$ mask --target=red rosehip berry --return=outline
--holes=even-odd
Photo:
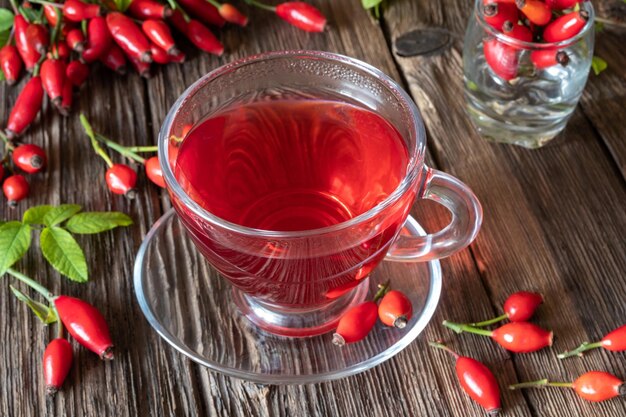
[[[165,188],[165,183],[162,171],[159,160],[157,156],[154,156],[146,160],[145,165],[146,173],[149,179],[154,183],[160,187]]]
[[[51,341],[46,347],[43,358],[44,376],[47,394],[51,395],[57,392],[62,385],[70,370],[73,359],[73,352],[70,344],[65,338],[58,338]]]
[[[115,164],[106,171],[105,177],[107,185],[110,191],[116,194],[125,195],[128,199],[133,199],[136,194],[135,187],[137,176],[136,172],[130,167],[124,164]]]
[[[18,145],[13,151],[12,155],[13,163],[23,171],[30,174],[39,172],[45,167],[47,160],[45,152],[41,147],[33,144]]]
[[[3,192],[8,200],[11,207],[13,207],[20,201],[27,197],[29,193],[29,185],[24,176],[17,174],[10,176],[6,178],[3,184]]]
[[[444,350],[450,353],[455,357],[456,361],[455,365],[457,377],[462,388],[469,396],[486,410],[488,414],[493,416],[499,414],[501,407],[500,390],[496,379],[493,373],[482,363],[472,358],[461,356],[448,347],[441,343],[437,342],[428,342],[433,347]]]
[[[411,319],[413,311],[411,301],[401,292],[396,290],[392,290],[384,295],[378,307],[378,314],[381,322],[388,326],[400,328],[404,328],[409,320]]]
[[[510,385],[509,389],[513,390],[523,388],[542,388],[547,386],[565,388],[572,388],[579,397],[588,401],[595,402],[599,402],[626,395],[626,384],[620,379],[609,373],[600,371],[591,371],[583,374],[572,383],[562,382],[550,382],[546,379],[541,380]]]
[[[356,342],[365,338],[376,324],[378,307],[375,301],[367,301],[352,308],[340,319],[338,326],[332,340],[333,344],[341,347],[347,344]]]

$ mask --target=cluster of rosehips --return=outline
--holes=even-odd
[[[388,281],[387,283],[379,285],[379,289],[372,301],[366,301],[348,310],[340,319],[332,340],[335,345],[340,346],[362,340],[370,333],[379,318],[382,323],[388,326],[403,329],[412,316],[412,305],[409,299],[400,291],[390,289]]]
[[[98,355],[103,360],[113,360],[113,347],[108,326],[104,317],[96,307],[80,299],[64,295],[55,296],[47,289],[27,276],[9,268],[7,272],[42,295],[48,301],[55,316],[52,321],[58,321],[58,336],[49,343],[44,351],[43,360],[44,378],[48,394],[54,394],[59,389],[69,373],[73,360],[73,352],[70,343],[64,336],[63,326],[67,327],[68,332],[77,342]]]
[[[137,181],[137,174],[135,170],[127,164],[119,163],[113,163],[107,153],[100,145],[100,142],[127,158],[144,166],[147,176],[152,182],[160,187],[165,188],[165,183],[159,161],[157,155],[146,159],[138,154],[140,152],[157,152],[157,146],[124,146],[94,131],[91,125],[84,114],[80,114],[80,119],[86,134],[90,138],[94,151],[104,160],[108,167],[105,175],[105,179],[107,186],[111,192],[125,196],[130,199],[134,198],[136,194],[135,186]]]
[[[569,62],[569,57],[566,51],[548,47],[542,47],[541,43],[558,43],[572,38],[582,31],[589,18],[588,12],[580,9],[581,0],[483,0],[483,15],[486,23],[513,40],[527,43],[534,42],[539,44],[536,49],[530,52],[530,59],[536,69],[540,70],[557,65],[566,66]],[[513,43],[506,43],[494,37],[483,40],[483,49],[486,62],[495,74],[508,81],[516,77],[518,73],[520,57],[523,47],[517,46]]]
[[[552,345],[553,333],[526,321],[532,317],[536,309],[543,302],[543,298],[539,293],[525,292],[518,292],[511,295],[504,303],[504,314],[496,318],[477,323],[461,324],[444,321],[443,325],[458,333],[467,332],[490,337],[501,346],[514,353],[524,353],[533,352]],[[500,391],[496,379],[491,371],[482,363],[472,358],[461,356],[440,342],[430,342],[431,346],[448,351],[455,357],[457,378],[464,391],[491,415],[497,415],[501,408]],[[583,399],[595,402],[604,401],[619,396],[626,395],[626,383],[610,373],[599,371],[591,371],[583,374],[573,382],[550,382],[546,379],[510,385],[508,389],[533,388],[549,386],[572,388]],[[578,349],[558,355],[559,359],[582,354],[583,351],[599,347],[614,351],[626,351],[626,324],[606,335],[601,341],[593,343],[583,343]],[[483,328],[506,319],[511,321],[494,330],[486,330]]]
[[[17,82],[24,67],[33,74],[20,93],[7,121],[6,134],[10,139],[22,133],[34,120],[41,108],[45,91],[53,105],[63,114],[68,114],[72,103],[73,88],[81,86],[89,75],[89,64],[99,62],[118,73],[125,73],[127,61],[143,76],[150,76],[150,63],[166,64],[184,62],[185,56],[175,44],[170,25],[199,49],[220,56],[225,49],[207,25],[222,28],[227,21],[245,27],[249,19],[232,5],[214,0],[169,0],[164,4],[156,0],[107,1],[85,2],[78,0],[67,0],[61,4],[42,0],[26,0],[19,6],[13,1],[14,21],[11,35],[0,51],[0,66],[9,85]],[[326,20],[319,10],[304,2],[286,2],[273,7],[255,0],[245,0],[249,4],[275,13],[281,18],[301,29],[314,32],[323,32]]]
[[[44,169],[47,161],[46,154],[42,148],[33,144],[15,144],[9,141],[5,136],[0,133],[0,137],[4,140],[5,146],[5,152],[4,157],[0,162],[0,180],[3,192],[8,201],[10,207],[14,207],[18,201],[22,200],[28,196],[29,192],[29,185],[25,177],[22,173],[29,174],[34,174],[39,172]],[[8,174],[5,179],[5,173]]]

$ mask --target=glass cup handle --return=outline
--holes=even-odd
[[[424,167],[425,182],[420,193],[417,198],[426,198],[441,204],[451,212],[452,216],[451,222],[444,228],[436,233],[419,236],[399,235],[386,256],[386,260],[402,262],[420,262],[443,258],[458,252],[470,244],[476,236],[482,223],[482,207],[474,194],[463,182],[448,174],[428,167]]]

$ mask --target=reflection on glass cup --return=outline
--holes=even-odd
[[[447,256],[464,248],[476,237],[482,218],[481,206],[472,192],[456,178],[424,166],[425,132],[419,112],[407,94],[390,77],[362,62],[332,53],[309,51],[271,52],[242,59],[211,72],[192,85],[175,103],[162,126],[159,141],[159,156],[167,186],[176,211],[196,245],[211,265],[232,283],[234,299],[241,311],[256,325],[275,334],[297,337],[310,336],[331,331],[344,311],[367,297],[367,276],[383,259],[406,262],[426,261]],[[400,234],[415,198],[432,199],[452,211],[452,222],[440,232],[424,236]]]
[[[564,129],[581,96],[589,74],[593,55],[594,37],[594,11],[591,2],[580,2],[581,14],[580,21],[587,20],[579,33],[569,39],[551,43],[523,42],[506,35],[488,24],[485,12],[496,8],[485,6],[484,0],[475,0],[475,8],[469,20],[465,36],[463,56],[464,82],[467,111],[480,134],[489,140],[532,148],[537,148],[546,144]],[[509,5],[499,3],[501,9]]]

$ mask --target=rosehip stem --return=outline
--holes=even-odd
[[[110,158],[98,143],[94,132],[90,124],[85,115],[81,113],[80,116],[80,120],[86,133],[90,139],[93,148],[96,153],[103,158],[109,168],[113,166],[113,162]]]
[[[503,314],[503,315],[487,320],[475,323],[470,323],[469,325],[473,327],[485,327],[499,322],[505,320],[508,316],[507,314]]]
[[[158,146],[134,146],[132,147],[125,147],[128,151],[137,153],[138,152],[147,152],[145,153],[153,152],[157,152],[158,150]]]
[[[57,298],[49,290],[40,284],[36,281],[25,275],[9,267],[6,272],[11,275],[15,278],[27,285],[39,293],[54,307],[54,298]]]
[[[94,135],[97,140],[105,144],[110,148],[118,152],[122,155],[139,163],[144,164],[146,159],[138,155],[134,152],[129,150],[125,147],[99,134]]]
[[[459,354],[454,351],[444,344],[440,342],[436,342],[430,341],[429,344],[432,347],[443,350],[449,353],[455,357],[457,359],[459,358]]]
[[[390,281],[388,280],[383,284],[379,284],[378,288],[379,288],[374,297],[373,300],[375,303],[385,295],[390,289]]]
[[[583,352],[596,348],[602,347],[602,342],[596,342],[592,343],[588,342],[583,342],[580,346],[573,350],[564,352],[557,355],[558,359],[562,359],[574,356],[582,356]]]
[[[58,8],[63,8],[63,4],[52,2],[44,0],[30,0],[30,4],[31,3],[46,5],[52,6]]]
[[[457,333],[461,333],[466,332],[484,336],[492,337],[492,331],[478,328],[472,326],[472,325],[456,323],[451,322],[444,320],[442,324]]]
[[[541,379],[541,380],[525,382],[516,384],[509,385],[509,390],[513,390],[525,388],[543,388],[547,386],[556,387],[572,388],[573,384],[566,382],[551,382],[546,379]]]
[[[276,7],[265,4],[260,2],[256,0],[245,0],[246,3],[253,6],[269,11],[274,12],[276,11]]]

